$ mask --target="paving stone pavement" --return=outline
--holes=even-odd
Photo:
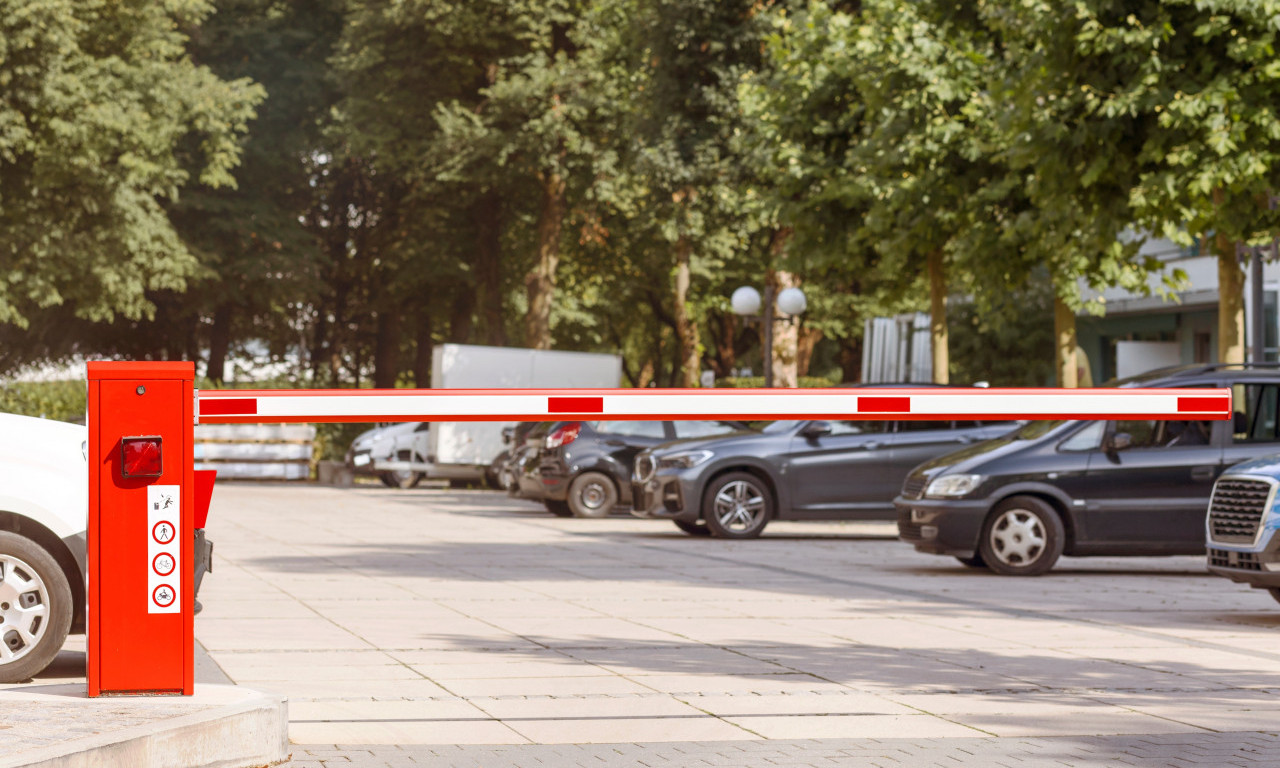
[[[296,765],[693,765],[700,764],[893,765],[1279,765],[1273,731],[1280,727],[1280,609],[1268,596],[1205,574],[1203,557],[1067,558],[1050,575],[1027,579],[1004,578],[910,550],[886,523],[774,523],[759,541],[725,541],[688,537],[667,524],[622,516],[597,520],[557,519],[536,505],[485,492],[233,484],[216,490],[209,525],[217,566],[204,585],[196,635],[234,682],[289,697],[290,735],[296,747]]]
[[[604,768],[636,766],[771,768],[778,766],[820,768],[851,766],[874,768],[921,768],[965,766],[1004,766],[1008,768],[1051,768],[1099,766],[1132,766],[1136,768],[1207,766],[1280,766],[1280,734],[1273,732],[1243,732],[1096,737],[907,739],[834,739],[575,745],[522,745],[472,746],[296,745],[289,768]]]

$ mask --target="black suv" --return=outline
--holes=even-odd
[[[687,420],[683,421],[576,421],[553,423],[546,435],[543,448],[538,455],[536,476],[540,487],[540,496],[549,511],[560,516],[601,517],[608,515],[617,505],[631,503],[631,478],[635,456],[642,451],[673,440],[707,438],[750,430],[744,422]]]
[[[1060,556],[1203,554],[1206,510],[1216,478],[1230,465],[1280,448],[1277,422],[1280,370],[1276,366],[1213,364],[1162,369],[1116,383],[1120,386],[1231,388],[1235,410],[1232,421],[1186,421],[1136,420],[1031,422],[1010,435],[950,453],[916,467],[907,477],[896,502],[900,538],[922,552],[954,556],[964,564],[1008,575],[1036,575],[1048,571]]]

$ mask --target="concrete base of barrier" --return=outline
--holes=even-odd
[[[11,723],[8,733],[0,729],[0,768],[88,768],[92,766],[146,766],[150,768],[253,768],[285,762],[289,756],[287,701],[282,697],[229,685],[198,684],[192,697],[140,697],[87,699],[83,684],[27,686],[0,690],[0,722]],[[24,737],[24,722],[32,725]]]

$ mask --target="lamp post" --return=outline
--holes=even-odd
[[[770,283],[766,283],[763,301],[759,292],[754,287],[742,286],[735,290],[731,298],[731,306],[735,314],[749,321],[756,320],[761,321],[764,365],[764,386],[771,389],[774,385],[773,366],[773,328],[775,309],[782,314],[786,322],[794,322],[796,317],[804,312],[807,306],[807,300],[802,290],[794,287],[787,288],[775,294],[775,287]]]

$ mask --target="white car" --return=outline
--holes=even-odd
[[[67,423],[0,413],[0,518],[0,683],[22,682],[43,671],[54,660],[69,632],[84,632],[87,501],[86,427]]]
[[[355,438],[346,455],[346,464],[357,474],[376,475],[388,487],[409,488],[418,485],[424,473],[408,469],[386,470],[375,467],[376,463],[397,461],[424,464],[428,455],[429,423],[410,422],[381,426],[365,431]]]

